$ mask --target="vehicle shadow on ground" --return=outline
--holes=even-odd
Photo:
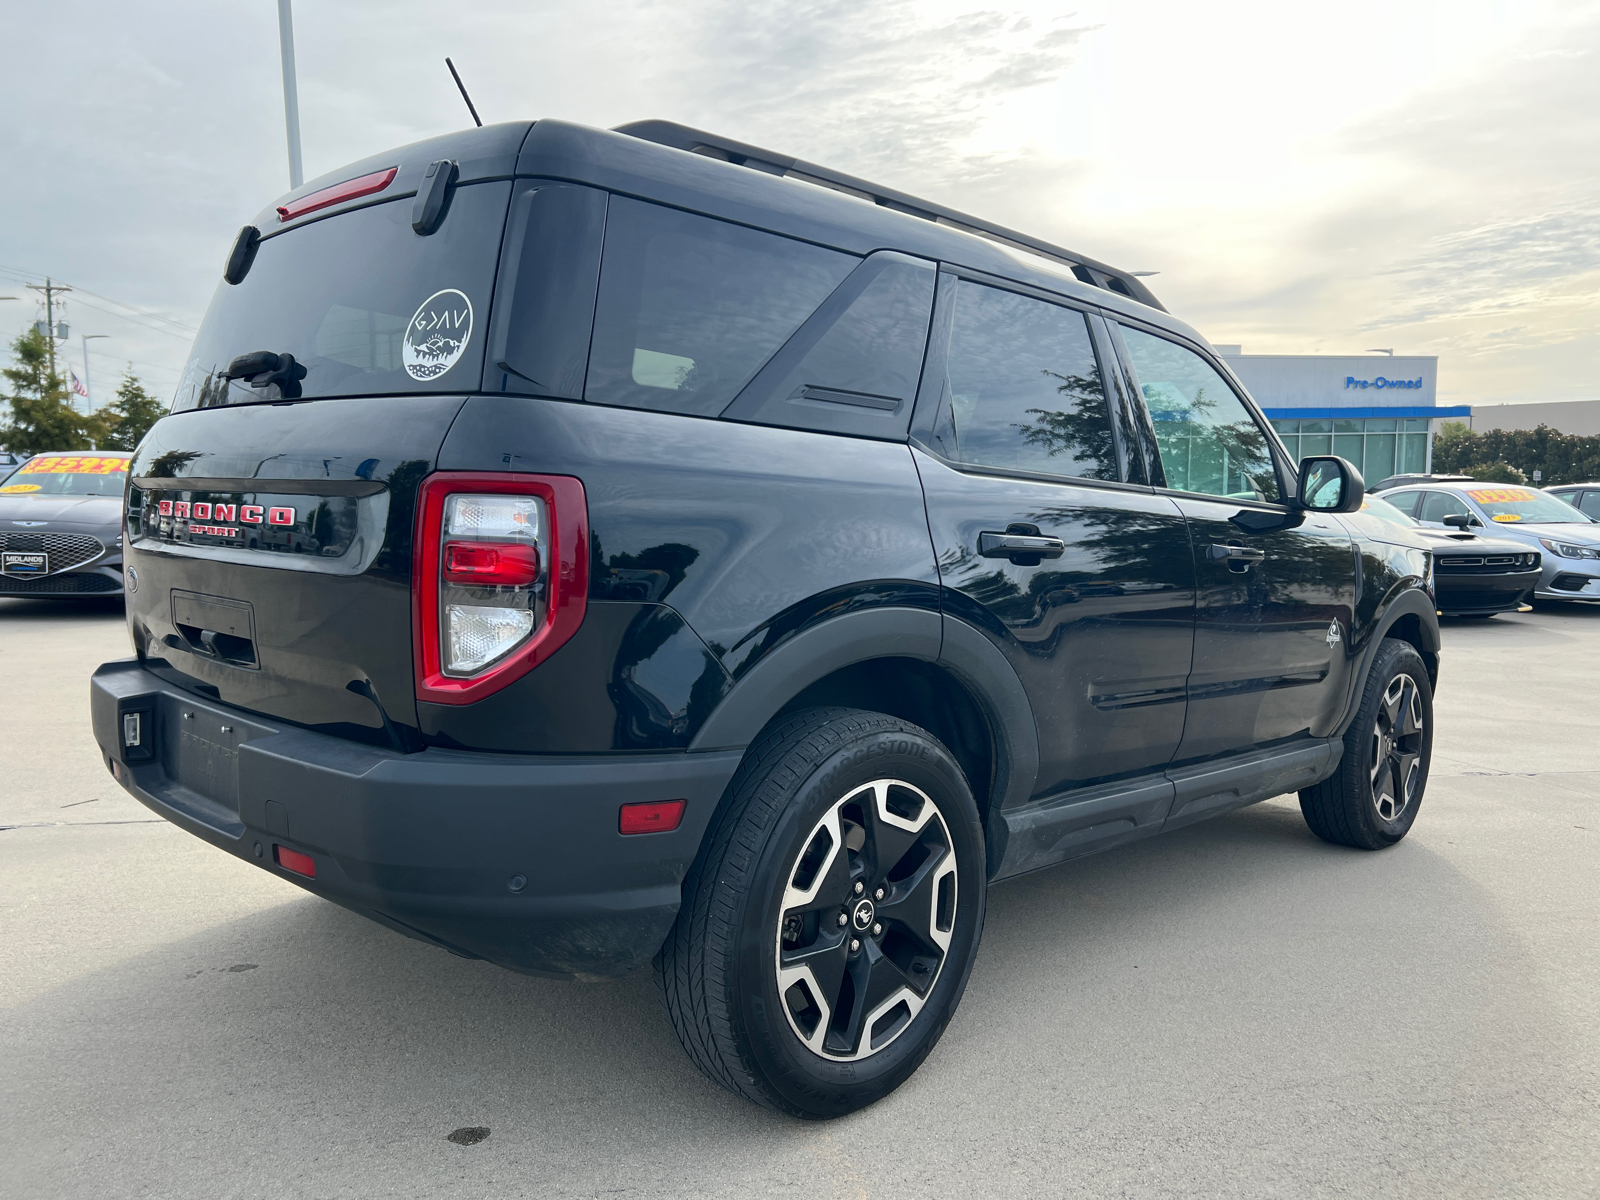
[[[48,1113],[71,1118],[28,1133],[80,1182],[95,1179],[97,1158],[146,1164],[178,1193],[204,1193],[218,1155],[293,1163],[315,1157],[323,1194],[428,1194],[406,1185],[405,1170],[444,1170],[462,1150],[444,1140],[458,1126],[491,1127],[497,1163],[538,1170],[544,1195],[643,1190],[670,1163],[685,1164],[669,1194],[695,1194],[690,1180],[714,1168],[752,1194],[780,1168],[847,1194],[861,1178],[839,1148],[853,1129],[898,1125],[933,1158],[973,1153],[972,1143],[946,1135],[999,1106],[1057,1126],[1148,1119],[1150,1107],[1181,1106],[1231,1071],[1300,1080],[1321,1071],[1394,1071],[1384,1036],[1403,1037],[1404,1012],[1371,1002],[1370,987],[1404,993],[1408,1009],[1448,1012],[1444,993],[1492,986],[1461,966],[1481,955],[1497,917],[1470,881],[1415,839],[1379,855],[1319,843],[1290,804],[1272,803],[995,887],[974,981],[942,1045],[904,1089],[870,1111],[821,1127],[767,1114],[704,1080],[677,1048],[647,969],[610,985],[579,985],[523,977],[407,940],[314,897],[295,898],[83,978],[15,1009],[9,1022],[16,1097],[27,1096],[25,1125]],[[1476,1019],[1442,1015],[1429,1028],[1429,1053],[1449,1056],[1472,1044]],[[1268,1041],[1257,1016],[1291,1007],[1306,1016],[1304,1039]],[[1354,952],[1338,950],[1363,924],[1384,921],[1391,936]],[[1363,1031],[1370,1054],[1334,1036],[1351,1020]],[[372,1146],[384,1146],[384,1186],[369,1174]],[[1114,1140],[1072,1154],[1106,1153]],[[1426,914],[1449,911],[1448,929]]]

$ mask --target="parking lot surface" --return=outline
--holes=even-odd
[[[1006,1196],[1592,1196],[1600,1193],[1600,749],[1595,690],[1600,606],[1447,622],[1432,779],[1414,833],[1394,850],[1369,854],[1317,842],[1291,796],[996,887],[973,981],[950,1029],[917,1076],[877,1106],[830,1124],[801,1124],[757,1109],[703,1080],[677,1048],[646,971],[611,985],[574,985],[521,977],[401,938],[176,830],[124,795],[101,764],[87,725],[87,676],[99,661],[128,653],[120,609],[0,600],[0,1195],[21,1197]],[[462,1126],[491,1130],[474,1146],[446,1140]]]

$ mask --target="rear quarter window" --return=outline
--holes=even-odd
[[[584,400],[589,402],[716,417],[860,261],[854,256],[775,235],[615,195],[610,201]]]

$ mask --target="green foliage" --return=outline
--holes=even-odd
[[[1542,424],[1533,430],[1502,430],[1472,431],[1460,422],[1445,422],[1434,439],[1433,466],[1434,472],[1467,474],[1487,481],[1520,483],[1532,479],[1535,469],[1542,472],[1539,486],[1600,480],[1600,436],[1567,435]],[[1522,479],[1511,478],[1505,472],[1520,474]]]
[[[9,420],[0,427],[0,446],[29,455],[50,451],[86,450],[103,445],[112,420],[103,413],[87,416],[73,410],[61,377],[50,370],[50,348],[45,336],[32,328],[12,342],[13,365],[0,373],[8,383]]]
[[[1493,463],[1473,465],[1468,472],[1477,480],[1485,482],[1493,482],[1520,485],[1528,483],[1528,475],[1517,468],[1503,461],[1498,461]]]
[[[118,389],[114,403],[102,412],[109,421],[109,430],[101,444],[105,448],[131,451],[136,448],[149,428],[163,415],[165,406],[148,392],[130,370],[124,377]]]

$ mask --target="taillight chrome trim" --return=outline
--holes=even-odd
[[[582,623],[586,610],[589,571],[587,501],[581,480],[569,476],[476,472],[437,472],[425,478],[418,489],[412,575],[413,641],[415,689],[417,701],[455,705],[473,704],[527,674],[572,637]],[[524,495],[542,498],[549,516],[547,616],[541,627],[525,642],[478,675],[465,679],[444,674],[440,641],[439,587],[443,516],[447,496],[457,493]]]

